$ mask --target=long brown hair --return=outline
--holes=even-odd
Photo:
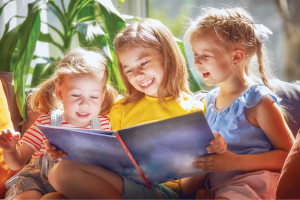
[[[63,107],[61,101],[56,98],[55,91],[55,83],[63,84],[64,78],[67,75],[81,75],[94,77],[99,80],[99,84],[103,84],[103,92],[107,91],[106,92],[105,98],[102,103],[101,110],[99,114],[103,115],[108,114],[110,109],[116,100],[118,94],[116,90],[111,86],[107,84],[108,76],[108,69],[106,64],[106,60],[102,53],[93,51],[86,50],[82,48],[77,48],[72,50],[63,57],[55,69],[53,74],[51,76],[36,87],[30,97],[30,101],[29,102],[32,109],[37,112],[46,114],[55,109],[62,109]]]
[[[190,43],[198,37],[203,36],[210,34],[216,35],[219,39],[223,41],[225,45],[224,48],[231,47],[237,47],[235,46],[243,47],[247,56],[248,56],[249,62],[256,54],[258,70],[254,69],[250,69],[252,72],[259,71],[260,77],[263,83],[273,91],[273,88],[270,84],[268,79],[272,77],[271,72],[269,67],[269,63],[266,50],[265,51],[264,45],[255,32],[258,28],[253,19],[251,15],[244,9],[240,7],[235,8],[220,9],[214,8],[203,8],[202,11],[203,11],[202,15],[192,22],[190,26],[187,30],[184,36],[186,42]],[[249,70],[250,62],[246,65],[245,72],[249,77]],[[251,66],[256,66],[252,61]]]
[[[131,24],[123,29],[116,37],[114,41],[115,49],[117,54],[121,52],[126,47],[131,47],[138,46],[146,48],[150,48],[155,50],[162,54],[164,70],[163,80],[158,90],[158,97],[160,101],[165,101],[165,97],[170,96],[177,98],[180,97],[181,92],[185,92],[191,94],[188,83],[188,74],[185,60],[172,34],[160,21],[152,19],[145,19]],[[146,95],[134,88],[130,83],[124,71],[119,59],[118,60],[118,69],[123,82],[127,90],[127,95],[125,99],[124,104],[138,101]]]

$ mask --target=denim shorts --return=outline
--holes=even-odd
[[[137,183],[130,179],[126,177],[121,175],[124,181],[124,192],[121,196],[125,199],[179,199],[183,196],[181,191],[173,190],[170,188],[162,184],[152,185],[150,189],[148,187],[141,184]]]
[[[24,167],[23,169],[5,183],[6,187],[8,190],[6,194],[5,199],[11,199],[23,192],[30,190],[37,190],[41,192],[43,196],[44,195],[51,192],[55,192],[55,190],[50,184],[48,180],[48,174],[50,170],[57,162],[56,160],[52,160],[49,156],[49,155],[45,153],[44,157],[36,158],[32,158],[29,164]]]

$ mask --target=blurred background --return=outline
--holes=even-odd
[[[254,18],[257,24],[262,24],[269,28],[273,33],[265,44],[267,48],[271,64],[271,68],[275,77],[285,81],[292,81],[300,79],[300,13],[300,0],[208,0],[147,0],[147,16],[153,18],[161,20],[172,32],[177,37],[181,39],[187,26],[189,19],[195,19],[199,14],[202,7],[215,7],[219,8],[226,7],[241,6],[247,9]],[[190,48],[186,48],[188,61],[190,66],[193,66],[193,57]],[[200,74],[192,67],[191,67],[196,75],[201,81],[202,87],[207,88]]]
[[[300,0],[112,0],[113,4],[125,19],[131,19],[130,16],[134,16],[138,18],[143,18],[148,17],[160,20],[168,27],[177,38],[181,39],[188,25],[189,19],[194,19],[199,15],[201,7],[214,7],[241,6],[247,9],[255,19],[257,24],[263,24],[270,29],[273,33],[265,44],[269,51],[269,55],[271,62],[271,68],[275,76],[280,79],[289,82],[300,79],[300,8]],[[6,23],[15,15],[19,16],[12,19],[9,24],[13,27],[23,22],[27,12],[27,4],[33,2],[32,0],[17,0],[8,4],[3,11],[0,18],[0,37],[4,31]],[[38,41],[36,47],[34,55],[40,57],[47,57],[56,58],[63,53],[54,44]],[[41,10],[41,21],[46,22],[59,29],[63,29],[58,20],[51,11]],[[186,54],[189,65],[194,75],[200,82],[204,89],[210,89],[204,82],[201,75],[197,72],[193,66],[193,57],[190,49],[186,47]],[[54,41],[58,43],[62,43],[59,38],[55,36],[56,32],[52,29],[42,23],[41,28],[41,33],[51,33]],[[33,66],[37,63],[46,62],[42,58],[38,58],[33,60],[31,65]],[[73,37],[71,47],[78,45],[78,37]],[[0,0],[0,7],[9,1],[10,0]],[[54,2],[57,6],[62,7],[58,0]],[[66,5],[73,2],[69,0],[64,0]],[[28,83],[30,83],[31,74],[28,74]]]

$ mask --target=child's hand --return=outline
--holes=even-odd
[[[56,159],[61,158],[66,156],[66,154],[65,152],[64,154],[62,150],[56,150],[56,147],[50,144],[48,140],[44,140],[43,142],[45,147],[45,152],[48,153],[51,158],[51,159],[55,160]]]
[[[3,129],[0,134],[0,146],[3,150],[8,152],[12,151],[16,149],[16,146],[20,138],[20,134],[19,132],[15,132],[12,128],[7,128],[9,129]]]
[[[206,172],[226,172],[234,170],[239,170],[238,165],[239,167],[239,161],[238,157],[239,155],[232,153],[234,152],[226,151],[225,153],[221,154],[214,154],[196,158],[194,159],[193,166],[194,166],[199,169],[203,169]]]
[[[205,149],[207,149],[207,153],[213,153],[222,154],[226,152],[227,150],[227,144],[223,137],[222,137],[220,133],[214,132],[213,133],[215,138],[210,141],[210,145]]]

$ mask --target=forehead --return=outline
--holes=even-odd
[[[151,56],[152,57],[157,57],[161,58],[162,57],[160,52],[152,48],[148,48],[139,46],[127,46],[123,48],[122,49],[118,54],[118,57],[123,67],[125,67],[130,64],[134,62],[136,62],[145,57]]]
[[[67,89],[76,89],[74,88],[80,89],[97,90],[101,90],[102,86],[102,84],[96,77],[88,75],[65,75],[64,78],[62,86],[63,87]]]
[[[191,41],[191,45],[194,51],[194,49],[203,49],[210,50],[214,49],[217,45],[217,41],[213,37],[209,36],[199,36],[197,37],[192,39]]]

